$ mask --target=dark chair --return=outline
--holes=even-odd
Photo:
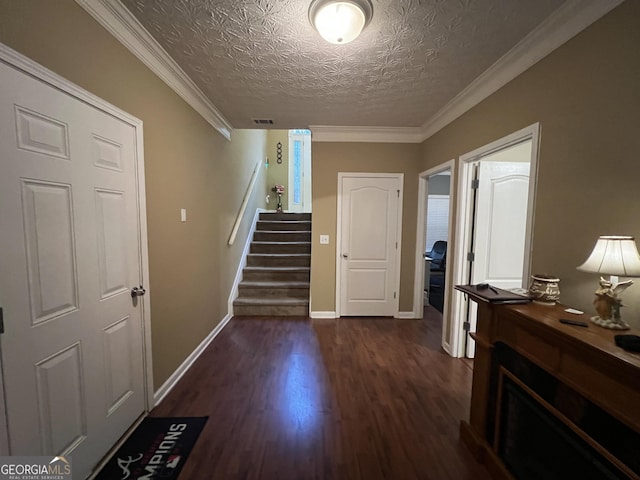
[[[447,242],[441,240],[435,242],[431,250],[425,254],[431,258],[429,293],[429,303],[440,312],[443,312],[444,296],[444,285],[446,265],[446,260]]]
[[[430,271],[445,271],[446,267],[446,262],[447,242],[441,240],[435,242],[431,250],[426,255],[432,259],[431,264]]]

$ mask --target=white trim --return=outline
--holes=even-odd
[[[219,110],[144,27],[130,11],[121,4],[119,0],[75,0],[84,9],[131,52],[148,67],[166,84],[182,98],[227,139],[231,137],[232,127]]]
[[[310,318],[321,319],[333,319],[338,318],[335,311],[313,311],[311,312],[310,313]]]
[[[421,126],[424,141],[465,113],[525,71],[617,6],[624,0],[568,0],[555,12],[471,83],[432,117]]]
[[[141,299],[143,330],[143,349],[145,396],[145,405],[149,412],[154,406],[151,394],[153,390],[153,370],[151,340],[150,288],[149,275],[147,227],[146,220],[146,205],[144,155],[143,122],[139,119],[111,104],[30,59],[0,42],[0,61],[87,104],[92,106],[132,126],[135,130],[136,160],[137,199],[139,228],[140,276],[141,283],[147,289],[147,293]],[[0,422],[0,439],[4,434],[8,439],[8,427]],[[0,398],[0,412],[7,412],[3,394]],[[0,393],[3,393],[3,379],[0,374]],[[3,444],[0,440],[0,455]]]
[[[0,61],[64,92],[117,118],[135,127],[142,124],[141,120],[98,97],[92,93],[82,88],[32,60],[2,43],[0,43]]]
[[[395,287],[397,294],[395,299],[394,318],[398,318],[399,312],[400,287],[401,269],[402,235],[404,191],[404,173],[378,173],[356,172],[338,172],[337,195],[336,236],[336,283],[335,299],[336,313],[336,318],[341,317],[341,263],[342,225],[342,183],[344,178],[394,178],[399,180],[399,186],[400,192],[399,197],[397,225],[397,243],[395,267],[396,272]]]
[[[232,287],[228,299],[228,316],[234,316],[233,303],[238,296],[239,292],[239,284],[242,280],[243,270],[246,265],[247,260],[247,256],[250,250],[251,243],[255,232],[259,214],[263,212],[267,212],[268,211],[262,208],[257,208],[253,218],[251,226],[246,239],[245,244],[238,266]]]
[[[456,204],[456,231],[455,244],[453,249],[454,257],[454,285],[468,284],[468,264],[466,257],[470,240],[470,227],[472,220],[472,213],[469,207],[470,201],[470,188],[466,187],[471,183],[472,169],[468,167],[473,162],[487,155],[530,139],[532,143],[531,152],[526,232],[525,237],[525,253],[523,273],[523,279],[529,278],[532,258],[533,231],[537,180],[540,133],[540,124],[536,123],[522,129],[461,156],[458,162],[459,173],[458,192]],[[463,318],[466,312],[466,302],[462,293],[455,290],[452,296],[452,310],[451,323],[452,341],[450,354],[455,357],[461,357],[465,355],[465,333],[462,328]]]
[[[232,318],[232,315],[226,315],[207,336],[173,373],[155,393],[154,396],[155,406],[159,405],[162,401],[176,385],[182,377],[189,369],[214,339]]]
[[[425,138],[422,127],[375,127],[353,126],[336,126],[314,125],[309,127],[312,132],[312,142],[355,142],[378,143],[421,143]]]
[[[396,318],[401,319],[416,319],[421,317],[416,317],[413,311],[405,311],[403,312],[398,312],[398,314]]]
[[[148,256],[148,234],[146,218],[147,207],[146,204],[146,188],[144,158],[144,146],[143,125],[141,121],[136,128],[136,167],[138,194],[138,199],[139,223],[141,271],[141,284],[146,288],[147,292],[142,298],[141,304],[143,317],[143,346],[144,350],[143,354],[146,383],[146,388],[145,395],[147,408],[149,411],[153,408],[153,404],[151,394],[154,388],[153,376],[152,347],[151,310],[151,303],[150,299],[151,291]]]
[[[415,318],[422,318],[424,306],[424,261],[426,230],[426,208],[428,196],[428,178],[446,171],[450,171],[449,190],[449,198],[453,199],[454,195],[455,160],[453,159],[420,173],[419,178],[418,206],[416,236],[416,248],[414,286],[414,312]],[[447,328],[450,321],[449,310],[449,304],[451,268],[447,268],[445,272],[444,287],[442,338],[441,342],[442,348],[451,355],[450,339],[446,337]],[[448,235],[449,243],[448,249],[451,249],[452,239],[455,202],[450,200],[449,207]]]
[[[349,126],[331,126],[321,125],[309,126],[313,132],[312,141],[320,142],[421,143],[482,101],[620,4],[624,0],[568,0],[557,10],[434,115],[419,127]],[[83,8],[190,105],[224,136],[229,139],[233,128],[217,108],[141,24],[134,15],[117,0],[75,0]]]

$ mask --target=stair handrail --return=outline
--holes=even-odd
[[[249,184],[245,193],[241,207],[233,227],[228,243],[230,247],[235,241],[236,236],[243,218],[252,193],[256,182],[261,164],[261,160],[259,160],[254,168]]]

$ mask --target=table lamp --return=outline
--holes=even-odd
[[[599,288],[595,292],[596,297],[593,303],[598,315],[590,318],[592,322],[602,327],[619,330],[629,329],[629,325],[621,319],[620,313],[621,301],[617,296],[634,282],[630,281],[618,282],[618,276],[629,277],[640,277],[640,257],[633,236],[600,236],[597,241],[590,255],[584,263],[576,268],[581,271],[598,273],[602,275],[611,275],[608,280],[601,276]]]

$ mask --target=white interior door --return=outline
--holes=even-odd
[[[141,285],[141,248],[136,169],[136,136],[134,127],[0,62],[0,225],[0,305],[4,311],[5,333],[0,336],[10,455],[72,455],[75,478],[84,478],[107,451],[145,410],[142,304],[130,296],[130,287]]]
[[[398,223],[401,216],[401,200],[402,178],[395,176],[391,177],[373,176],[375,177],[346,176],[341,178],[340,193],[341,197],[340,273],[339,289],[340,301],[340,315],[345,316],[393,316],[397,314],[398,307],[399,231]]]
[[[525,255],[527,211],[528,206],[530,162],[495,161],[491,154],[480,161],[478,167],[478,183],[473,245],[474,259],[471,270],[471,284],[486,283],[505,289],[522,287]],[[476,331],[477,305],[470,301],[470,331]],[[510,153],[514,156],[524,149],[524,158],[530,158],[530,142],[526,142]],[[469,337],[467,341],[467,356],[473,357],[475,352],[475,342]],[[502,157],[506,152],[498,152]]]

